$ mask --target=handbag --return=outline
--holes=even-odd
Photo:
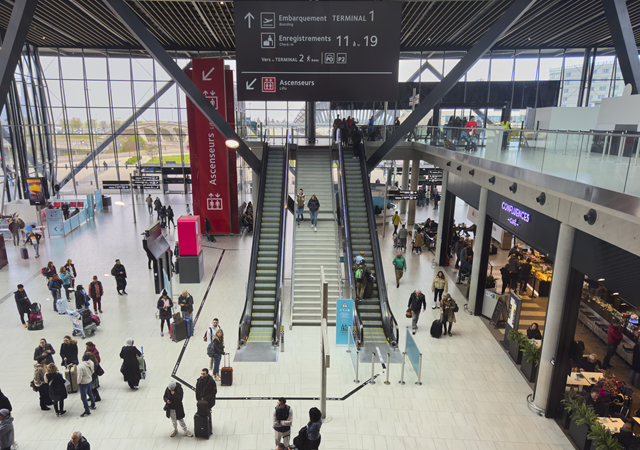
[[[408,318],[412,318],[412,311],[410,307],[409,307],[406,312],[406,317]]]
[[[35,384],[33,380],[30,381],[30,386],[33,390],[34,392],[38,392],[38,389]]]
[[[459,311],[459,307],[458,307],[457,303],[456,303],[453,309],[453,312],[456,313]]]
[[[178,312],[179,313],[174,313],[172,317],[174,323],[178,323],[182,321],[182,317],[180,313]]]

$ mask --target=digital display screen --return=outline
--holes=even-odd
[[[27,178],[26,180],[28,188],[30,205],[46,205],[45,190],[45,180],[41,178]]]

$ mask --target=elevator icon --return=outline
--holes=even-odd
[[[215,211],[216,210],[223,210],[223,202],[222,198],[219,198],[219,194],[216,194],[215,198],[214,196],[211,192],[208,197],[207,200],[207,210]]]

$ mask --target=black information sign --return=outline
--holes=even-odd
[[[238,94],[238,100],[311,101],[393,101],[397,100],[400,32],[402,2],[369,2],[347,1],[299,2],[242,1],[234,3]]]
[[[490,323],[494,321],[495,327],[493,328],[498,328],[498,325],[501,320],[501,318],[503,315],[504,301],[502,297],[498,297],[496,305],[494,309]]]
[[[395,200],[416,200],[418,197],[418,192],[409,190],[395,190],[390,192],[389,190],[388,199]]]
[[[102,189],[105,190],[124,190],[129,189],[131,188],[130,184],[128,180],[120,180],[122,181],[114,180],[102,180]]]

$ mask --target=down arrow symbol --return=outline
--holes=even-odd
[[[246,83],[246,90],[254,90],[253,85],[256,82],[256,78],[254,78],[253,81],[252,80],[250,84],[247,80]]]

